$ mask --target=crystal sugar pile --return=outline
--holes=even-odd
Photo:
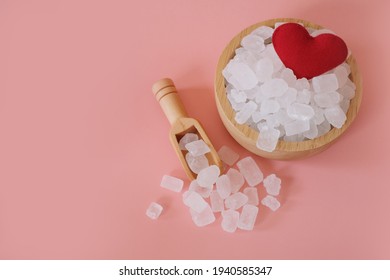
[[[298,142],[319,137],[325,134],[334,127],[341,128],[347,119],[346,114],[350,105],[350,101],[355,95],[356,86],[349,78],[351,71],[349,65],[345,62],[330,71],[309,80],[305,78],[297,79],[292,70],[285,67],[275,51],[272,42],[273,27],[261,26],[242,39],[241,46],[235,51],[235,55],[224,68],[222,73],[226,81],[226,91],[227,97],[235,113],[235,121],[239,124],[246,124],[260,132],[256,145],[259,149],[270,152],[274,150],[279,140]],[[313,36],[330,31],[308,29],[309,33]]]
[[[186,155],[187,163],[197,176],[195,180],[191,181],[187,190],[182,193],[182,200],[184,205],[188,207],[191,218],[195,225],[199,227],[204,227],[217,221],[220,215],[220,223],[222,230],[232,233],[239,229],[247,231],[253,230],[259,213],[260,201],[259,196],[262,196],[261,205],[269,208],[274,212],[281,206],[276,197],[279,193],[281,188],[281,180],[274,174],[268,175],[265,179],[263,173],[252,157],[246,157],[239,160],[239,155],[227,146],[223,146],[219,151],[222,160],[226,166],[230,166],[224,174],[220,174],[220,169],[215,165],[209,165],[206,155],[210,152],[206,143],[198,138],[195,134],[188,133],[180,139],[182,149]],[[183,181],[179,179],[164,174],[161,186],[175,192],[181,192],[178,187],[183,185]],[[148,216],[155,219],[161,212],[163,208],[156,208],[154,203],[154,208],[148,211]],[[264,189],[258,187],[263,183]],[[191,157],[187,156],[189,153]],[[237,168],[232,167],[236,165]]]

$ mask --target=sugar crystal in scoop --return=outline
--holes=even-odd
[[[238,209],[244,205],[248,202],[248,197],[244,194],[240,192],[236,192],[225,199],[225,204],[226,208],[230,209],[234,209],[234,210]]]
[[[236,192],[244,185],[245,181],[244,177],[243,176],[239,171],[234,168],[230,168],[227,172],[226,174],[228,177],[230,181],[231,188],[231,192],[234,193]]]
[[[201,195],[193,191],[187,191],[183,193],[183,201],[185,205],[189,207],[193,210],[198,213],[200,213],[208,206],[207,202],[203,199]]]
[[[219,195],[224,199],[228,197],[230,195],[231,191],[231,186],[230,181],[228,176],[224,174],[219,177],[216,182],[216,189]]]
[[[203,211],[199,213],[190,208],[190,212],[192,219],[196,226],[201,227],[205,226],[214,222],[215,220],[215,216],[210,206],[207,203],[207,206]]]
[[[274,151],[278,142],[280,134],[280,132],[278,129],[270,128],[267,125],[260,130],[257,142],[256,141],[256,146],[260,149],[265,151],[270,152]]]
[[[264,186],[268,194],[276,196],[280,194],[279,193],[281,188],[281,179],[279,178],[274,174],[271,174],[267,176],[263,181]]]
[[[187,154],[186,152],[185,158],[188,165],[192,172],[193,172],[196,174],[197,174],[203,169],[209,166],[208,160],[207,159],[205,155],[195,156],[193,156],[189,151]]]
[[[239,212],[231,209],[229,209],[225,211],[222,211],[221,216],[222,214],[222,219],[221,226],[224,231],[232,233],[236,231],[239,219]]]
[[[223,146],[219,149],[218,154],[219,156],[222,161],[228,165],[231,166],[239,159],[239,155],[234,151],[230,148],[226,146]]]
[[[213,212],[220,212],[224,210],[224,201],[222,197],[220,196],[216,190],[215,190],[211,192],[210,196],[210,200],[211,208]]]
[[[263,174],[262,172],[254,160],[254,159],[249,156],[247,157],[242,159],[238,162],[237,163],[237,167],[239,168],[240,172],[250,186],[255,186],[262,182],[263,178]]]
[[[329,92],[336,91],[339,87],[337,78],[335,74],[324,74],[326,75],[321,75],[313,78],[312,81],[312,85],[315,92],[320,93],[324,93]]]
[[[160,184],[161,187],[168,189],[175,192],[181,192],[184,183],[183,180],[177,178],[172,176],[166,175],[164,175]]]
[[[261,203],[269,208],[273,211],[276,211],[280,206],[280,202],[274,197],[270,195],[267,195],[266,197],[262,199]]]
[[[245,205],[244,205],[239,218],[238,224],[238,228],[242,229],[243,230],[253,230],[255,222],[257,217],[258,211],[258,207],[253,205],[247,204]]]
[[[218,166],[214,165],[212,165],[203,169],[199,172],[196,180],[200,187],[212,188],[213,185],[217,180],[220,174],[220,170]]]
[[[211,151],[209,147],[204,141],[200,139],[201,140],[196,140],[186,144],[185,147],[194,157],[203,155]]]
[[[197,134],[193,133],[186,133],[179,141],[179,146],[181,150],[187,150],[185,146],[187,144],[191,142],[195,141],[199,139],[199,136]]]
[[[248,199],[247,203],[253,205],[257,205],[259,204],[258,191],[256,187],[248,187],[244,189],[243,192],[248,198]]]
[[[152,202],[149,206],[146,211],[146,215],[150,218],[153,219],[157,219],[159,217],[163,210],[163,207],[159,204],[155,202]]]

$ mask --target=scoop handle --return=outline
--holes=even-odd
[[[170,78],[166,78],[159,80],[152,85],[152,90],[156,98],[164,112],[170,123],[172,125],[180,118],[188,117],[187,113],[181,100],[178,94],[175,86],[173,82]]]

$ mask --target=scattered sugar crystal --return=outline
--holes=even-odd
[[[188,151],[195,157],[203,155],[211,151],[209,147],[204,141],[200,139],[186,144],[185,146]]]
[[[216,189],[219,195],[224,199],[228,197],[231,193],[231,186],[229,178],[227,175],[222,175],[217,179],[216,184]]]
[[[257,109],[257,105],[255,102],[251,101],[250,101],[246,103],[245,104],[241,109],[240,111],[236,113],[235,118],[236,122],[239,124],[244,124],[251,116],[253,112]]]
[[[244,158],[237,162],[237,167],[239,168],[240,172],[243,176],[247,182],[249,186],[255,186],[262,182],[263,178],[263,174],[262,172],[254,160],[254,159],[249,156],[245,158]]]
[[[183,203],[187,206],[191,208],[193,210],[198,213],[200,213],[208,206],[207,202],[203,199],[201,195],[196,192],[192,191],[187,191],[183,193]]]
[[[272,60],[266,57],[262,59],[261,59],[257,62],[255,67],[255,71],[258,81],[262,83],[271,79],[273,72],[274,68]]]
[[[235,210],[238,209],[244,205],[248,202],[248,197],[244,194],[240,192],[236,192],[225,199],[225,205],[227,209],[231,209]]]
[[[257,188],[253,187],[248,187],[244,189],[243,192],[248,198],[248,199],[247,203],[253,205],[258,205],[259,203],[258,192]]]
[[[237,62],[233,60],[228,63],[227,68],[228,66],[227,71],[231,76],[229,77],[225,77],[230,83],[234,85],[236,89],[241,90],[246,90],[255,87],[258,82],[256,75],[248,65],[244,63],[238,62]]]
[[[297,134],[302,133],[310,129],[310,121],[308,120],[294,120],[294,121],[289,123],[285,125],[285,128],[286,136],[291,136]]]
[[[239,155],[234,151],[230,148],[226,146],[223,146],[219,149],[218,154],[221,160],[225,163],[230,166],[234,165],[235,162],[239,159]]]
[[[287,108],[287,112],[288,116],[292,118],[292,119],[306,121],[311,119],[315,114],[315,113],[312,107],[308,105],[299,103],[293,103]]]
[[[272,35],[274,31],[274,29],[268,26],[261,26],[253,31],[252,34],[258,35],[259,36],[263,38],[264,40],[269,38],[273,36]]]
[[[146,211],[146,215],[150,218],[153,219],[157,219],[159,217],[163,210],[163,207],[159,204],[155,202],[152,202],[149,206]]]
[[[220,212],[224,210],[224,202],[223,198],[219,195],[217,191],[212,191],[210,195],[210,200],[211,208],[213,212]]]
[[[279,103],[275,100],[271,99],[266,99],[268,100],[265,100],[261,103],[260,112],[263,115],[271,114],[277,112],[280,108],[280,107]]]
[[[325,118],[329,121],[329,122],[331,125],[337,128],[341,128],[345,122],[346,120],[346,115],[342,109],[338,106],[333,106],[335,107],[327,108],[324,111]]]
[[[175,192],[181,192],[184,183],[183,180],[168,175],[164,175],[161,181],[160,186],[167,189],[171,190]]]
[[[314,96],[314,100],[319,107],[326,108],[335,106],[340,102],[341,98],[340,94],[336,92],[330,92],[326,93],[322,93],[316,94]]]
[[[232,233],[236,231],[239,219],[239,212],[231,209],[229,209],[225,211],[222,211],[221,216],[222,214],[222,219],[221,226],[224,231]]]
[[[337,78],[335,74],[325,74],[313,78],[312,81],[313,88],[316,93],[323,93],[336,91],[339,87]]]
[[[269,152],[270,152],[274,151],[278,142],[280,134],[280,131],[276,129],[265,126],[260,130],[256,145],[259,149]]]
[[[212,188],[206,188],[199,186],[199,185],[196,180],[192,180],[189,186],[189,191],[193,191],[199,194],[204,198],[208,198],[210,195],[212,191]]]
[[[195,141],[199,139],[199,136],[197,134],[193,133],[187,133],[180,139],[179,144],[179,146],[181,150],[187,150],[185,146],[187,144],[191,142]]]
[[[207,203],[207,207],[200,213],[197,212],[190,208],[190,212],[192,219],[196,226],[201,227],[208,225],[214,222],[215,220],[215,216],[210,206]]]
[[[226,174],[228,177],[230,181],[231,188],[231,192],[234,193],[236,192],[244,185],[245,181],[245,180],[242,174],[237,170],[233,168],[230,168],[227,172]]]
[[[220,174],[220,170],[217,165],[212,165],[208,167],[207,167],[199,172],[196,180],[200,187],[212,188],[213,185],[217,180]]]
[[[261,203],[265,206],[269,208],[273,211],[276,211],[280,206],[280,202],[274,197],[270,195],[267,195],[266,197],[262,199]]]
[[[271,174],[264,179],[263,183],[266,190],[268,194],[276,196],[280,194],[279,193],[281,188],[281,179],[276,176],[275,174]]]
[[[258,207],[253,205],[247,204],[245,205],[244,205],[239,218],[238,224],[237,227],[243,230],[253,230],[254,226],[258,213]]]
[[[244,48],[252,52],[257,53],[262,51],[265,49],[264,40],[263,38],[255,34],[249,34],[242,39],[241,44]]]
[[[186,153],[185,158],[188,165],[192,172],[193,172],[196,174],[197,174],[203,169],[209,166],[208,160],[207,159],[205,155],[195,156],[193,156],[190,152]]]
[[[288,88],[288,84],[282,79],[278,78],[274,78],[265,82],[260,88],[261,88],[261,92],[266,96],[270,98],[271,97],[276,97],[281,96],[286,92]]]

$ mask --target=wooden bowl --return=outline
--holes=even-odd
[[[263,157],[271,159],[286,160],[295,159],[310,156],[318,153],[326,149],[332,144],[344,133],[354,120],[358,112],[362,97],[362,80],[354,57],[350,55],[346,62],[350,65],[351,71],[349,78],[355,83],[356,87],[355,97],[350,102],[350,106],[347,113],[347,119],[343,126],[339,129],[333,128],[327,133],[315,139],[296,142],[290,142],[279,140],[274,152],[267,152],[255,147],[259,132],[245,124],[241,125],[234,120],[235,114],[227,98],[225,86],[225,80],[222,74],[222,71],[230,60],[234,57],[236,49],[240,47],[240,43],[243,38],[257,28],[263,25],[273,27],[276,22],[292,22],[301,23],[306,27],[310,27],[316,29],[322,29],[323,27],[303,20],[290,18],[279,18],[265,21],[255,24],[245,29],[235,36],[224,49],[219,59],[216,72],[215,81],[215,96],[218,111],[224,125],[233,138],[242,146],[253,153]]]

